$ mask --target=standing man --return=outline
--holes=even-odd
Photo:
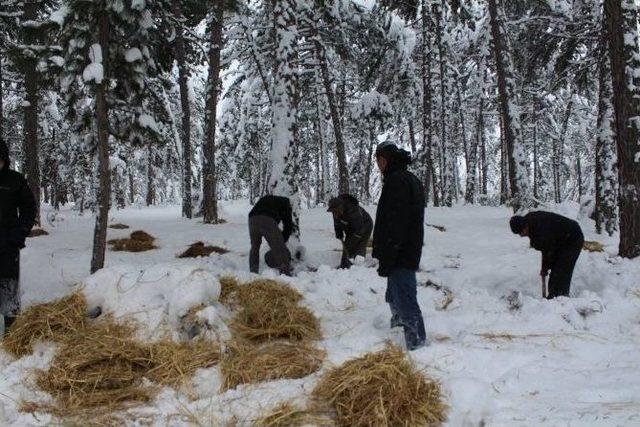
[[[513,233],[525,237],[529,237],[531,247],[542,252],[542,257],[540,275],[544,280],[551,270],[548,288],[547,300],[560,296],[569,296],[572,276],[575,265],[583,247],[584,237],[579,224],[575,221],[554,213],[542,211],[529,212],[526,216],[513,216],[510,221],[510,227]]]
[[[342,241],[343,246],[341,263],[339,268],[350,268],[351,264],[350,260],[358,256],[365,257],[367,245],[373,228],[373,222],[369,214],[359,205],[358,201],[354,196],[347,194],[343,194],[329,200],[327,212],[333,213],[334,226],[336,238]]]
[[[387,277],[387,288],[385,300],[389,303],[392,315],[390,327],[403,326],[406,345],[408,350],[415,350],[426,345],[426,336],[422,314],[417,301],[417,284],[416,275],[421,257],[424,232],[424,189],[418,178],[406,169],[411,162],[410,153],[388,142],[378,145],[376,152],[377,164],[383,176],[383,186],[377,210],[373,241],[373,257],[379,260],[378,274],[383,277]]]
[[[20,263],[20,249],[25,248],[25,240],[34,225],[36,212],[34,197],[24,177],[19,173],[9,169],[10,164],[9,151],[4,141],[0,139],[0,314],[4,317],[5,332],[11,326],[20,310],[20,292],[19,283]]]
[[[291,254],[286,244],[293,230],[292,207],[289,199],[285,197],[266,195],[258,200],[249,214],[249,230],[251,245],[249,260],[251,273],[259,273],[259,255],[262,238],[266,239],[270,249],[265,255],[265,262],[269,267],[278,269],[281,274],[292,275]],[[279,227],[280,223],[284,224],[281,232]]]

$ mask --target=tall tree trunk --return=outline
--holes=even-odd
[[[560,138],[554,141],[553,150],[553,162],[555,203],[561,203],[563,197],[562,190],[564,183],[564,178],[562,168],[564,164],[564,147],[568,131],[568,126],[573,107],[573,95],[570,93],[570,99],[567,104],[561,130]]]
[[[150,143],[147,148],[147,182],[146,205],[151,207],[155,202],[155,176],[154,167],[155,157],[153,152],[153,148]]]
[[[273,24],[275,28],[275,35],[272,106],[272,123],[271,174],[268,187],[272,194],[283,196],[290,198],[293,211],[294,230],[292,234],[293,240],[289,242],[293,246],[299,244],[300,232],[299,224],[298,169],[298,164],[296,144],[297,132],[297,71],[295,67],[297,54],[296,49],[297,41],[296,0],[273,0]]]
[[[596,191],[595,204],[595,213],[596,232],[601,235],[603,228],[610,236],[618,229],[616,204],[617,200],[617,181],[614,123],[615,118],[612,102],[613,91],[612,86],[610,60],[609,56],[604,53],[608,47],[606,37],[606,28],[603,28],[602,41],[602,52],[599,59],[599,83],[597,128],[595,162],[595,187]]]
[[[504,204],[509,200],[508,178],[509,174],[509,170],[506,151],[506,145],[504,133],[504,126],[502,118],[500,118],[500,161],[500,171],[501,175],[500,186],[500,203]]]
[[[486,196],[488,192],[488,166],[486,156],[486,140],[483,135],[481,142],[480,154],[481,158],[481,162],[482,166],[481,165],[482,177],[481,182],[482,190],[482,194]]]
[[[633,1],[605,0],[604,6],[612,73],[613,103],[616,118],[615,123],[618,160],[619,182],[619,194],[620,236],[619,253],[621,257],[634,258],[640,255],[640,119],[640,62],[638,32],[638,22],[639,6]]]
[[[576,165],[577,178],[578,196],[578,202],[580,203],[582,199],[583,193],[582,174],[582,170],[580,154],[579,153],[577,154]]]
[[[539,102],[537,98],[535,98],[532,104],[532,123],[533,129],[532,133],[533,157],[533,195],[534,199],[539,200],[539,176],[540,172],[539,167],[538,140],[537,136],[538,124],[538,114]]]
[[[191,142],[191,107],[189,98],[188,81],[189,76],[185,56],[185,44],[182,27],[178,25],[175,46],[175,54],[179,75],[178,79],[182,114],[182,131],[181,136],[182,142],[183,168],[182,187],[183,191],[182,198],[182,215],[190,220],[193,216],[192,195]],[[176,18],[180,20],[183,16],[179,1],[173,1],[173,11]]]
[[[431,178],[434,174],[433,167],[433,153],[432,104],[431,63],[432,48],[431,41],[431,29],[427,6],[427,0],[422,0],[421,5],[422,31],[423,44],[422,49],[422,65],[421,63],[423,96],[422,104],[423,108],[422,115],[423,137],[423,148],[426,158],[424,162],[425,172],[424,170],[425,200],[425,205],[428,205],[431,187],[436,185]],[[433,189],[434,199],[434,205],[436,205],[437,195],[435,188]]]
[[[36,205],[36,224],[40,226],[40,204],[41,196],[39,153],[38,128],[38,85],[37,58],[29,58],[26,64],[24,75],[25,94],[24,119],[24,170],[29,187],[33,193]],[[25,1],[24,6],[23,21],[33,21],[37,19],[38,4],[34,1]],[[32,29],[25,29],[25,44],[29,46],[37,44]]]
[[[369,134],[369,145],[367,149],[367,155],[365,175],[365,186],[364,191],[365,199],[368,203],[371,199],[371,177],[373,158],[373,151],[376,145],[376,136],[375,127],[371,126]]]
[[[338,162],[338,185],[339,193],[344,194],[349,193],[349,178],[344,141],[342,131],[342,126],[334,93],[331,83],[329,71],[326,57],[326,53],[320,41],[315,39],[315,48],[316,54],[327,99],[333,127],[333,131],[335,139],[337,160]]]
[[[218,214],[216,180],[216,166],[215,162],[216,148],[217,108],[220,89],[221,56],[222,44],[223,12],[222,2],[215,2],[213,6],[213,16],[210,25],[210,44],[208,57],[209,67],[209,72],[207,88],[206,109],[207,124],[206,139],[203,152],[203,223],[214,224],[219,222]]]
[[[443,4],[434,1],[433,6],[433,13],[435,17],[436,31],[436,42],[438,49],[439,57],[440,79],[440,106],[441,156],[441,175],[440,186],[442,191],[443,205],[450,207],[453,205],[453,191],[454,186],[453,179],[453,174],[450,168],[449,156],[454,155],[448,149],[446,122],[446,71],[444,53],[444,48],[442,39],[443,27]]]
[[[133,172],[130,167],[128,172],[129,188],[129,201],[132,206],[135,202],[135,191],[134,176]]]
[[[479,104],[477,125],[476,130],[476,140],[471,141],[467,164],[467,172],[465,202],[471,204],[475,203],[476,187],[477,157],[478,147],[482,145],[482,141],[484,138],[484,95],[481,95]]]
[[[109,160],[109,140],[108,107],[106,96],[109,72],[109,51],[110,25],[108,15],[103,11],[98,19],[98,41],[102,51],[102,61],[104,76],[96,91],[96,98],[97,146],[98,177],[99,181],[97,196],[97,211],[93,243],[93,250],[91,264],[91,274],[104,267],[106,238],[111,191],[111,184]]]
[[[317,70],[316,72],[316,84],[314,84],[314,94],[316,109],[316,121],[315,119],[316,133],[318,136],[318,151],[317,174],[318,184],[317,199],[316,204],[326,201],[326,195],[327,197],[326,188],[327,183],[325,179],[324,169],[325,165],[325,141],[323,131],[323,117],[321,109],[320,98],[318,92],[319,78]]]
[[[4,139],[4,114],[3,103],[4,95],[3,90],[4,80],[2,72],[3,70],[2,66],[3,54],[2,50],[0,50],[0,139]]]
[[[512,207],[515,211],[532,206],[532,201],[528,194],[527,169],[526,165],[527,161],[522,149],[520,138],[520,114],[517,105],[514,68],[512,62],[508,42],[502,20],[503,11],[501,0],[488,0],[493,48],[496,66],[501,117],[503,121],[504,137],[506,144]]]

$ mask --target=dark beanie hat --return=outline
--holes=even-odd
[[[4,161],[6,165],[4,166],[8,168],[9,160],[9,151],[8,147],[4,141],[4,140],[0,138],[0,159]]]
[[[383,157],[389,161],[394,163],[398,163],[402,165],[408,165],[412,163],[411,155],[409,152],[396,146],[392,141],[386,141],[379,144],[376,148],[376,157]]]
[[[521,234],[521,233],[527,225],[526,220],[523,216],[521,216],[515,215],[517,216],[513,216],[510,220],[510,225],[511,231],[515,234]]]

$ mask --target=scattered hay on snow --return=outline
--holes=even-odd
[[[219,300],[222,304],[228,305],[231,303],[231,299],[241,285],[239,280],[233,276],[222,276],[219,280],[221,287],[221,291],[220,295]]]
[[[231,325],[234,332],[244,339],[260,342],[276,339],[289,339],[294,340],[319,339],[321,335],[319,321],[309,309],[297,305],[303,298],[300,293],[287,284],[267,279],[259,279],[242,285],[233,277],[222,277],[220,281],[222,288],[220,301],[231,308],[237,308],[238,311]]]
[[[207,246],[202,242],[196,242],[191,245],[182,253],[177,258],[185,258],[208,257],[211,253],[224,254],[229,253],[229,250],[218,246]]]
[[[388,344],[385,349],[376,353],[370,353],[356,359],[351,360],[336,368],[332,369],[325,374],[313,392],[314,397],[330,404],[335,411],[337,423],[343,426],[402,426],[435,425],[443,423],[446,419],[447,406],[443,399],[440,385],[437,381],[429,379],[416,369],[399,347]]]
[[[275,341],[257,345],[236,340],[227,343],[225,354],[220,362],[221,370],[224,378],[223,390],[231,389],[241,384],[250,384],[279,379],[296,379],[305,377],[319,370],[326,355],[324,351],[316,348],[312,344],[304,342],[291,343],[284,341]]]
[[[335,426],[335,422],[327,415],[315,410],[301,409],[288,403],[284,403],[273,409],[272,412],[258,420],[256,424],[260,427],[292,427],[313,426],[328,427]]]
[[[46,236],[50,234],[45,230],[41,228],[33,228],[29,234],[28,237],[30,238],[35,237]]]
[[[2,341],[2,347],[8,352],[19,357],[32,353],[34,343],[41,340],[49,340],[59,342],[67,336],[85,328],[87,320],[87,303],[83,293],[75,293],[66,297],[47,303],[32,306],[20,313]]]
[[[73,416],[96,407],[103,411],[114,411],[150,401],[158,390],[157,385],[178,386],[186,384],[197,369],[213,366],[219,361],[220,351],[216,343],[206,341],[174,342],[168,339],[151,343],[144,343],[134,339],[135,328],[132,324],[118,323],[108,317],[96,323],[68,334],[57,352],[49,369],[38,373],[35,384],[53,396],[57,403],[48,410],[60,417]]]
[[[116,223],[108,226],[109,228],[114,229],[122,230],[123,229],[128,229],[130,228],[128,225],[120,223]]]
[[[112,246],[112,251],[138,252],[142,252],[158,248],[153,243],[156,239],[149,234],[141,230],[131,232],[130,238],[112,239],[106,242]]]
[[[320,325],[318,320],[310,310],[292,303],[280,300],[270,301],[258,299],[245,302],[231,324],[232,329],[244,339],[261,342],[276,339],[287,339],[299,341],[308,339],[312,340],[321,338]]]
[[[604,246],[602,243],[595,241],[587,241],[585,240],[583,244],[583,249],[590,252],[604,252]]]

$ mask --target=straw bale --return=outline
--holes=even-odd
[[[302,409],[293,405],[288,403],[284,403],[276,407],[272,412],[258,420],[256,424],[260,427],[296,427],[309,426],[330,427],[335,426],[335,422],[329,416],[318,411],[307,409]]]
[[[207,246],[202,242],[196,242],[191,245],[182,253],[177,258],[187,258],[206,257],[213,253],[221,254],[225,254],[229,252],[229,250],[218,246]]]
[[[221,369],[224,379],[223,390],[231,389],[241,384],[250,384],[279,379],[295,379],[307,376],[319,370],[326,355],[324,351],[304,342],[292,343],[284,341],[276,341],[258,345],[236,340],[227,343],[227,348],[220,364]]]
[[[86,324],[87,303],[82,293],[77,292],[63,298],[47,303],[32,306],[20,313],[2,341],[2,347],[8,352],[19,357],[32,353],[34,343],[41,340],[61,341],[65,337],[84,328]]]
[[[436,381],[428,378],[416,369],[399,347],[389,344],[384,350],[376,353],[369,353],[330,370],[323,376],[313,392],[314,397],[331,405],[335,412],[338,425],[345,426],[402,426],[439,425],[446,420],[447,406],[444,402],[440,384]]]

